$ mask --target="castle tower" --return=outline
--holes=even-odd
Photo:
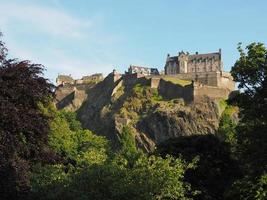
[[[179,52],[178,57],[179,69],[179,73],[186,73],[188,72],[188,68],[187,64],[189,59],[188,52],[187,54],[182,51],[183,52]]]
[[[221,57],[222,53],[221,48],[219,50],[219,65],[218,69],[219,71],[223,71],[223,66],[222,59],[222,55]]]

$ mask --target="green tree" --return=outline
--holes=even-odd
[[[230,144],[232,148],[235,148],[237,143],[237,137],[236,128],[238,124],[238,108],[234,106],[228,105],[227,104],[220,118],[219,127],[217,133],[218,137],[224,141]]]
[[[57,111],[54,105],[52,104],[46,107],[40,106],[41,111],[48,117],[50,118],[50,131],[48,137],[48,143],[50,148],[53,149],[56,154],[60,156],[61,160],[53,163],[44,164],[38,163],[32,166],[31,179],[31,199],[63,199],[67,198],[64,194],[72,180],[72,177],[80,171],[91,166],[96,165],[103,164],[107,158],[109,150],[109,143],[104,137],[98,136],[87,130],[83,130],[80,123],[76,119],[76,115],[77,114],[65,111]]]
[[[109,145],[107,140],[103,137],[97,136],[90,131],[82,128],[81,123],[77,120],[76,113],[63,110],[57,111],[54,105],[50,104],[49,106],[45,107],[41,106],[41,109],[44,114],[51,119],[49,124],[50,130],[48,137],[48,143],[51,148],[59,155],[66,160],[79,165],[83,163],[86,164],[99,162],[103,162],[106,158],[106,155],[109,150]]]
[[[169,157],[165,159],[154,156],[147,156],[136,149],[135,140],[130,128],[124,127],[120,140],[121,144],[121,149],[116,153],[112,155],[109,153],[107,141],[103,138],[95,135],[87,130],[78,130],[70,137],[60,137],[56,136],[61,129],[62,128],[51,129],[51,139],[56,141],[52,144],[57,143],[61,144],[55,148],[59,153],[65,148],[64,140],[68,141],[74,136],[75,145],[66,146],[74,149],[69,152],[77,152],[74,157],[76,164],[68,163],[49,165],[35,165],[32,175],[32,199],[49,199],[53,200],[57,199],[98,200],[121,200],[142,199],[146,200],[171,199],[179,199],[183,200],[192,199],[195,193],[191,189],[189,184],[184,181],[184,174],[187,169],[192,168],[193,164],[187,164],[182,160]],[[59,115],[62,120],[52,126],[60,126],[64,125],[62,130],[67,134],[71,134],[70,125],[66,127],[66,118]],[[59,119],[53,118],[57,121]]]
[[[184,171],[193,166],[185,164],[181,159],[176,159],[169,157],[165,159],[154,156],[147,156],[143,154],[130,165],[128,164],[128,160],[120,156],[101,165],[94,165],[79,172],[80,173],[74,173],[70,184],[64,193],[64,199],[71,199],[106,200],[129,200],[133,199],[146,200],[171,199],[187,200],[192,198],[196,192],[191,191],[190,185],[184,181]]]
[[[266,77],[267,73],[267,48],[261,43],[252,43],[246,47],[247,51],[243,50],[239,44],[238,49],[240,53],[240,57],[236,62],[231,71],[234,80],[239,82],[239,88],[241,89],[241,93],[236,97],[232,103],[236,103],[240,108],[240,114],[241,120],[236,129],[236,133],[237,143],[235,153],[240,163],[240,167],[242,172],[242,176],[240,179],[236,180],[228,194],[228,199],[246,199],[248,200],[265,198],[266,194],[263,190],[266,186],[264,182],[267,169],[267,109],[267,81]]]
[[[231,73],[235,81],[239,83],[238,87],[242,91],[236,99],[237,105],[241,108],[241,113],[243,121],[247,123],[260,124],[265,124],[266,126],[267,120],[267,50],[265,46],[261,43],[253,43],[249,44],[246,48],[247,51],[243,50],[239,42],[238,48],[239,54],[240,52],[240,57],[232,68]]]
[[[188,136],[172,139],[161,144],[157,148],[157,153],[162,156],[171,155],[177,158],[183,157],[187,162],[191,162],[192,160],[197,159],[198,161],[196,167],[185,172],[185,180],[191,184],[193,189],[201,191],[194,199],[201,199],[205,200],[210,199],[215,200],[224,199],[224,194],[230,187],[232,183],[239,174],[239,170],[237,162],[231,157],[231,153],[229,144],[221,141],[214,135],[197,135],[193,136]]]
[[[142,153],[141,151],[137,149],[136,144],[135,138],[134,134],[132,130],[129,126],[124,126],[120,135],[119,141],[120,143],[120,149],[118,155],[117,153],[117,157],[119,155],[127,159],[129,165],[133,165],[133,164],[139,157]]]

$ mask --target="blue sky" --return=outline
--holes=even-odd
[[[241,42],[245,45],[253,41],[267,43],[267,0],[226,0],[222,1],[208,0],[189,0],[185,1],[179,0],[34,0],[0,0],[0,29],[4,35],[3,39],[8,47],[10,56],[22,59],[28,59],[35,63],[44,64],[47,70],[45,75],[54,82],[57,74],[71,74],[75,79],[84,75],[101,72],[107,74],[115,68],[120,72],[124,72],[130,64],[142,65],[163,69],[167,53],[175,55],[182,50],[192,53],[197,51],[201,53],[212,52],[222,48],[224,67],[228,72],[238,57],[237,43]]]

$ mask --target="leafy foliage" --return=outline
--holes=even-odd
[[[75,113],[63,111],[57,111],[53,105],[46,107],[47,108],[42,107],[42,112],[51,117],[50,126],[51,127],[48,142],[50,146],[64,161],[52,164],[41,165],[38,163],[32,167],[33,169],[31,176],[32,191],[31,196],[32,199],[60,199],[71,181],[71,176],[73,176],[81,170],[90,166],[98,164],[103,164],[107,158],[109,148],[107,140],[103,137],[94,135],[91,131],[82,129],[80,124],[76,119]]]
[[[187,167],[180,159],[174,159],[169,157],[165,159],[153,156],[148,157],[142,154],[131,166],[128,164],[128,160],[122,157],[116,158],[112,161],[104,165],[100,165],[84,170],[73,178],[73,182],[68,189],[67,195],[69,198],[84,199],[101,199],[105,200],[118,199],[124,200],[138,199],[142,200],[155,199],[190,199],[191,194],[189,185],[183,182],[183,178],[184,172]]]
[[[14,59],[7,59],[7,50],[1,40],[0,45],[0,193],[2,199],[9,198],[16,198],[21,195],[27,193],[29,186],[28,173],[30,166],[30,162],[38,160],[43,160],[49,152],[45,151],[47,144],[47,136],[49,131],[48,120],[49,120],[39,109],[39,103],[46,105],[50,100],[52,95],[53,85],[48,82],[48,80],[42,77],[43,73],[43,66],[38,64],[33,64],[28,61],[21,61]]]
[[[230,186],[233,181],[238,175],[239,170],[236,161],[231,158],[230,148],[228,144],[220,141],[219,139],[212,135],[200,135],[198,136],[188,136],[170,140],[160,145],[157,150],[159,154],[163,156],[170,155],[177,157],[182,157],[186,159],[186,161],[190,162],[195,159],[198,160],[196,168],[187,171],[185,175],[185,180],[189,182],[194,189],[201,191],[201,193],[194,199],[223,199],[224,193]]]
[[[46,108],[42,108],[42,111],[51,117],[53,120],[50,121],[50,131],[49,138],[48,142],[51,148],[53,149],[62,157],[76,165],[81,165],[90,163],[91,164],[105,161],[107,152],[109,147],[108,142],[104,137],[94,135],[91,131],[82,129],[80,122],[76,118],[76,114],[72,112],[63,111],[57,111],[53,105]]]
[[[266,181],[265,183],[267,160],[267,126],[266,122],[267,117],[266,113],[267,105],[267,81],[266,77],[267,65],[267,51],[263,44],[259,43],[252,43],[246,47],[247,52],[244,51],[239,44],[238,49],[240,53],[240,57],[236,62],[231,72],[235,80],[240,83],[239,88],[242,89],[241,92],[232,103],[237,104],[241,109],[241,121],[236,128],[236,137],[237,141],[234,153],[239,161],[242,174],[241,178],[235,181],[232,188],[229,191],[227,195],[228,199],[266,199]]]
[[[237,114],[237,108],[229,105],[226,105],[224,111],[221,116],[217,135],[224,141],[232,145],[233,148],[236,145],[237,141],[237,137],[236,128],[238,123],[238,119],[235,119],[235,117],[233,115]]]
[[[147,156],[137,150],[135,145],[135,141],[131,131],[128,127],[124,127],[122,135],[120,140],[121,144],[121,150],[107,159],[103,162],[94,162],[95,158],[87,159],[83,160],[86,165],[58,165],[36,166],[32,178],[33,191],[32,198],[45,199],[90,199],[94,200],[131,199],[142,199],[146,200],[151,199],[190,199],[197,192],[191,192],[190,185],[183,181],[184,173],[187,169],[191,168],[193,164],[187,164],[180,159],[176,159],[169,157],[165,159],[154,156]],[[102,155],[101,150],[103,142],[99,136],[87,138],[90,143],[88,147],[96,147],[92,155]],[[82,157],[82,153],[87,153],[91,150],[87,148],[81,151],[77,157]],[[77,145],[72,147],[79,146],[85,140],[78,140]]]
[[[235,81],[239,82],[239,88],[244,91],[238,96],[237,95],[236,101],[239,107],[242,108],[241,112],[244,122],[249,123],[263,123],[267,124],[267,50],[265,46],[261,43],[251,43],[246,47],[247,51],[246,53],[242,48],[240,43],[238,49],[240,54],[240,58],[236,62],[231,71],[232,76],[233,76]]]

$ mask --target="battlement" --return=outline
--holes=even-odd
[[[96,83],[103,80],[103,74],[101,73],[95,73],[97,74],[87,75],[89,76],[84,76],[80,79],[76,79],[76,80],[71,77],[71,75],[58,75],[57,80],[56,78],[56,83],[58,86],[61,85],[74,85],[85,84]]]

